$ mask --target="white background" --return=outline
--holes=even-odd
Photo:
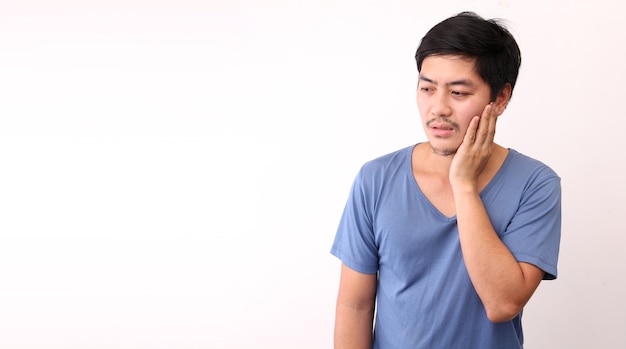
[[[527,348],[621,348],[626,309],[624,216],[626,205],[624,138],[625,24],[617,1],[329,1],[77,1],[1,1],[0,6],[0,348],[153,348],[331,348],[339,262],[328,253],[350,184],[362,162],[424,139],[414,101],[417,72],[412,58],[420,39],[431,26],[458,11],[473,10],[485,17],[504,17],[523,51],[522,71],[510,106],[499,122],[497,141],[550,164],[563,178],[563,236],[558,280],[542,284],[524,312]]]

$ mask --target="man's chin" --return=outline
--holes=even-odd
[[[452,156],[457,153],[457,148],[441,148],[432,146],[432,143],[431,146],[432,153],[439,156]]]

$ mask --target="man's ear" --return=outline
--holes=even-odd
[[[510,100],[512,92],[512,88],[510,84],[511,83],[506,83],[504,87],[498,94],[494,103],[495,109],[498,115],[502,114],[506,108],[507,105]]]

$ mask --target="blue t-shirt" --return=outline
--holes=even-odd
[[[456,217],[445,217],[422,193],[413,176],[411,162],[413,145],[366,163],[356,177],[337,232],[331,253],[353,270],[369,274],[378,273],[373,349],[444,348],[516,349],[523,347],[521,313],[512,320],[504,323],[494,323],[488,320],[483,306],[472,284],[466,269],[460,247]],[[561,198],[560,179],[556,173],[540,162],[510,149],[507,157],[498,172],[480,194],[495,231],[517,260],[535,265],[545,272],[544,279],[556,279],[561,225]]]

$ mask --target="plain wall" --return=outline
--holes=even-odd
[[[0,348],[151,348],[330,348],[340,263],[328,253],[352,180],[363,162],[424,139],[414,100],[417,73],[412,56],[423,34],[437,22],[466,9],[489,18],[504,18],[522,48],[523,64],[511,104],[498,123],[497,142],[546,162],[563,178],[563,232],[558,280],[542,283],[523,314],[527,348],[623,348],[626,237],[622,220],[626,207],[624,136],[625,27],[618,1],[452,1],[440,2],[349,0],[342,1],[66,1],[3,1],[0,5]]]

